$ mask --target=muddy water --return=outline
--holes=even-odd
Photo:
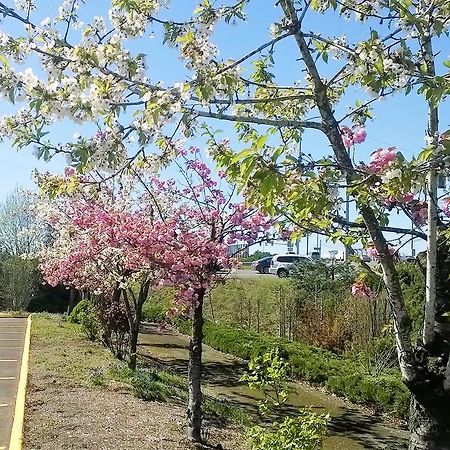
[[[292,392],[287,403],[287,413],[293,413],[300,407],[309,407],[314,411],[320,413],[329,413],[332,417],[330,425],[330,436],[325,440],[324,450],[357,450],[361,449],[394,450],[406,448],[407,432],[388,425],[379,417],[371,414],[354,405],[302,383],[294,382],[292,386]],[[232,356],[217,351],[208,346],[204,346],[203,357],[206,393],[225,399],[256,414],[257,408],[258,393],[250,390],[239,379],[245,367],[245,363],[241,360]],[[147,324],[143,327],[139,342],[139,353],[142,359],[159,364],[176,373],[186,376],[188,355],[188,337],[172,331],[160,331],[153,325]]]

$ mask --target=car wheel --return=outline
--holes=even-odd
[[[269,274],[269,267],[264,267],[263,270],[264,275],[265,274]]]
[[[277,273],[278,277],[280,278],[284,278],[288,277],[289,274],[287,270],[285,269],[280,269]]]

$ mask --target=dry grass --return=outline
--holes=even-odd
[[[127,385],[111,381],[104,386],[91,386],[92,372],[105,370],[114,360],[108,351],[98,344],[86,341],[78,334],[77,327],[53,316],[36,315],[33,320],[32,333],[30,378],[27,399],[24,449],[36,449],[61,450],[72,449],[181,450],[194,448],[185,438],[185,411],[183,406],[168,403],[146,402],[132,396]],[[217,423],[208,423],[206,431],[208,441],[213,446],[220,444],[225,449],[236,450],[245,448],[240,430],[236,427]]]

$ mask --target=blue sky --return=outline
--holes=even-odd
[[[396,146],[407,157],[417,154],[423,145],[426,126],[426,105],[421,97],[413,93],[408,96],[398,95],[375,105],[374,112],[375,120],[367,123],[368,138],[364,144],[357,147],[357,160],[366,160],[372,151],[383,146]],[[231,25],[219,25],[214,39],[221,51],[220,57],[224,59],[231,58],[236,59],[270,39],[268,32],[269,26],[280,17],[280,9],[273,6],[274,0],[252,0],[248,9],[248,19],[245,24]],[[37,161],[30,150],[15,151],[8,142],[0,143],[0,200],[17,185],[32,187],[31,173],[34,168],[44,171],[59,172],[66,165],[64,157],[57,157],[49,163]],[[154,39],[147,35],[143,38],[129,43],[129,47],[132,51],[146,53],[152,83],[163,79],[166,85],[183,80],[187,73],[178,58],[176,50],[161,47],[161,27],[155,23],[153,27]],[[354,19],[348,22],[329,14],[322,16],[313,13],[307,16],[305,28],[321,32],[325,35],[341,35],[345,30],[350,40],[364,38],[370,34],[369,28],[358,23]],[[298,50],[292,38],[277,45],[275,54],[277,83],[284,84],[291,83],[304,77],[298,58]],[[158,17],[170,17],[180,21],[187,18],[197,2],[191,0],[171,0],[169,10],[162,10]],[[329,152],[327,142],[318,132],[306,130],[302,147],[306,153],[311,153],[315,156]],[[92,134],[93,126],[78,127],[67,121],[56,127],[52,132],[53,138],[63,141],[70,140],[74,133]],[[86,22],[95,15],[105,15],[109,4],[109,0],[86,0],[86,6],[80,10],[80,19]],[[38,8],[35,21],[38,22],[47,16],[56,15],[59,1],[54,0],[50,2],[37,0]],[[341,113],[358,98],[368,98],[355,88],[349,91],[342,106],[337,110]],[[441,130],[449,129],[449,105],[443,105],[441,115]],[[224,137],[233,135],[233,125],[210,121],[211,124],[224,131]],[[15,34],[23,29],[17,23],[11,24],[0,23],[0,28]],[[438,50],[442,50],[442,58],[448,58],[449,39],[445,38]],[[11,107],[1,101],[1,113],[10,112]],[[394,218],[393,223],[407,226],[403,220]],[[202,146],[201,138],[196,138],[191,143]],[[37,64],[32,61],[31,66],[38,72]],[[239,151],[239,144],[232,139],[236,146]],[[14,3],[10,0],[6,4]]]

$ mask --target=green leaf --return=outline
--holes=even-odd
[[[0,54],[0,63],[1,63],[7,68],[11,67],[10,66],[10,64],[8,60],[4,55]]]
[[[255,143],[255,148],[259,150],[263,148],[267,141],[269,136],[264,134],[264,135],[259,136]]]
[[[270,175],[265,177],[262,181],[260,185],[260,191],[263,196],[267,196],[272,189],[275,183],[274,182],[274,174],[270,174]]]
[[[255,154],[255,149],[253,148],[247,148],[236,154],[231,160],[231,162],[232,164],[237,162],[243,159],[248,156]]]

